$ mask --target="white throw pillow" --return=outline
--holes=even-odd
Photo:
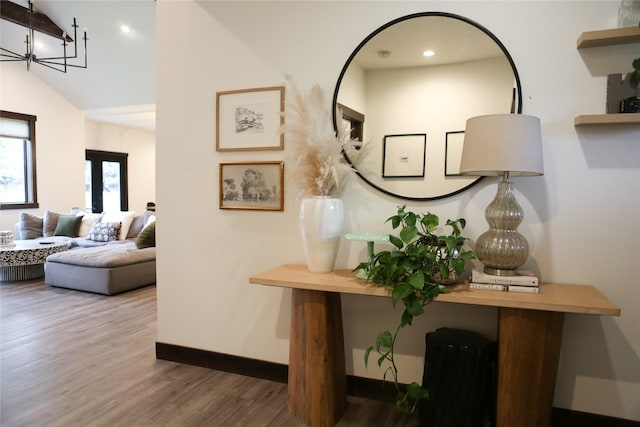
[[[120,222],[122,225],[120,231],[118,235],[118,240],[125,240],[129,229],[134,219],[135,215],[135,211],[114,211],[110,212],[104,212],[100,221],[103,222]]]
[[[149,216],[144,225],[143,228],[156,221],[156,215],[154,214]]]
[[[100,221],[102,214],[96,213],[86,213],[80,212],[77,214],[82,216],[81,224],[78,232],[78,236],[86,238],[88,235],[91,229],[94,224]]]

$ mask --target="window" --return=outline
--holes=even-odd
[[[127,161],[128,154],[124,153],[109,152],[93,150],[86,150],[85,171],[85,197],[86,209],[92,212],[98,213],[106,211],[126,211],[128,207]]]
[[[36,116],[17,113],[0,110],[0,209],[13,209],[38,208],[36,185],[36,158],[35,151],[36,145],[35,128]]]

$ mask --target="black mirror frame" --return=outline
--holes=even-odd
[[[363,40],[350,55],[342,69],[338,78],[335,88],[332,102],[334,131],[338,130],[336,113],[338,102],[338,94],[342,80],[349,66],[354,58],[367,43],[370,40],[385,29],[403,21],[420,17],[431,16],[446,17],[459,20],[469,24],[479,29],[492,39],[499,47],[503,52],[509,63],[513,72],[516,83],[516,89],[517,107],[514,112],[518,114],[522,114],[522,89],[519,75],[514,62],[511,56],[502,42],[491,32],[485,27],[472,20],[459,15],[445,12],[420,12],[401,17],[393,20],[376,29]],[[358,176],[365,182],[372,187],[385,194],[405,200],[422,201],[437,200],[453,196],[467,190],[481,181],[485,177],[480,177],[468,185],[453,192],[432,197],[419,198],[399,195],[380,187],[364,177],[351,160],[346,153],[342,152],[346,161],[351,165]]]

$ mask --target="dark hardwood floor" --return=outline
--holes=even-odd
[[[156,323],[156,287],[149,287],[110,297],[48,287],[41,281],[0,283],[0,389],[0,425],[4,427],[25,426],[111,426],[141,427],[146,426],[303,426],[287,409],[287,388],[285,384],[155,359]],[[337,426],[417,426],[417,416],[405,416],[391,404],[350,396],[348,410]]]

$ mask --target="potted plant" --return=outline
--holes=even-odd
[[[637,88],[640,83],[640,58],[637,58],[632,61],[632,66],[634,70],[631,74],[630,76],[630,80],[631,86]]]
[[[628,76],[630,88],[631,87],[636,89],[636,95],[623,99],[621,107],[621,112],[626,113],[636,113],[640,112],[640,58],[637,58],[632,61],[633,70]]]
[[[396,400],[397,406],[409,413],[414,411],[420,399],[428,398],[428,391],[415,382],[409,383],[404,391],[398,382],[398,370],[394,357],[394,351],[396,339],[401,329],[412,324],[413,318],[424,313],[424,307],[428,304],[439,294],[448,292],[446,285],[463,273],[466,261],[476,258],[471,250],[463,251],[463,244],[468,239],[460,235],[466,224],[466,219],[447,220],[445,226],[450,228],[450,234],[435,234],[439,229],[439,217],[433,213],[419,214],[406,210],[405,206],[399,206],[396,214],[386,220],[391,223],[394,230],[399,229],[399,235],[390,234],[390,241],[397,249],[392,251],[385,250],[375,253],[371,259],[358,265],[353,271],[363,270],[366,274],[366,279],[377,285],[392,288],[392,303],[395,308],[398,301],[402,301],[405,308],[395,332],[385,331],[378,333],[375,346],[371,346],[366,350],[364,358],[367,366],[371,352],[375,350],[379,356],[377,362],[379,367],[386,362],[390,365],[384,371],[383,379],[390,375],[397,391]]]

